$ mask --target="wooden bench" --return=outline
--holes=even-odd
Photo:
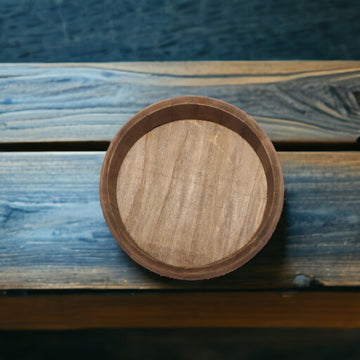
[[[64,64],[0,64],[0,251],[0,329],[61,329],[107,327],[360,327],[360,104],[360,62],[195,62]],[[249,263],[229,275],[208,281],[184,282],[160,277],[140,267],[126,256],[112,237],[104,221],[99,202],[98,185],[101,166],[108,143],[123,124],[133,115],[149,104],[162,99],[182,95],[203,95],[221,99],[239,107],[254,117],[271,138],[279,152],[284,172],[285,188],[284,210],[277,230],[267,246]]]

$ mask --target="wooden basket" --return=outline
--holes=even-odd
[[[105,219],[113,236],[125,252],[136,262],[155,273],[173,278],[189,280],[207,279],[225,274],[241,266],[257,254],[273,234],[282,210],[284,191],[282,172],[278,156],[269,138],[249,115],[229,104],[215,99],[196,96],[185,96],[160,101],[142,110],[127,122],[114,138],[105,156],[100,179],[100,199]]]

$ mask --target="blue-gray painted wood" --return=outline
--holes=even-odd
[[[102,216],[99,200],[98,189],[100,170],[105,153],[0,153],[0,289],[75,289],[79,288],[102,289],[124,289],[199,288],[204,289],[229,288],[305,288],[321,286],[347,286],[360,285],[360,191],[360,153],[280,153],[285,179],[285,201],[283,214],[275,234],[266,247],[249,263],[240,269],[226,276],[215,280],[196,282],[183,282],[162,278],[138,266],[124,254],[110,234]]]
[[[360,135],[360,107],[355,94],[360,91],[360,63],[328,63],[311,67],[300,63],[290,71],[286,70],[288,63],[280,64],[270,71],[270,64],[254,64],[253,68],[258,69],[251,74],[252,66],[245,66],[240,62],[235,64],[206,62],[200,63],[155,64],[133,65],[125,64],[63,65],[49,66],[43,65],[0,65],[0,142],[82,141],[86,140],[105,141],[111,140],[124,123],[136,113],[151,103],[170,97],[185,95],[202,95],[221,99],[239,107],[254,116],[273,141],[344,141],[355,142]],[[224,71],[231,65],[231,73]]]
[[[360,3],[356,0],[301,0],[296,1],[280,0],[229,0],[225,1],[209,0],[137,0],[88,0],[84,1],[62,0],[0,0],[0,62],[46,62],[131,61],[214,60],[325,59],[360,59]]]

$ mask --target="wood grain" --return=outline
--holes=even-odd
[[[360,59],[360,44],[356,34],[360,33],[359,14],[359,4],[354,0],[334,0],[329,7],[322,1],[301,0],[295,3],[279,2],[275,0],[262,1],[258,0],[250,1],[240,0],[224,3],[211,0],[184,0],[178,1],[138,0],[135,5],[131,0],[124,0],[121,7],[116,0],[94,0],[85,2],[56,2],[45,0],[27,0],[15,1],[5,0],[0,3],[1,17],[0,62],[32,62],[36,61],[49,62],[59,61],[70,62],[108,61],[165,60],[189,60],[246,59],[250,60],[281,59]]]
[[[308,62],[290,61],[286,62],[203,62],[68,64],[0,64],[0,142],[82,141],[86,140],[109,141],[129,118],[149,104],[170,97],[185,95],[203,95],[221,99],[241,108],[256,119],[273,141],[340,141],[355,142],[360,135],[360,107],[355,95],[360,89],[360,62]]]
[[[105,219],[113,236],[125,252],[135,261],[155,273],[177,279],[190,280],[207,279],[225,274],[238,268],[255,256],[265,245],[273,233],[279,220],[283,204],[284,185],[280,161],[271,141],[254,120],[241,110],[227,103],[212,98],[195,96],[186,96],[168,99],[151,105],[140,112],[127,122],[112,141],[104,159],[100,180],[100,200]],[[153,150],[145,154],[146,162],[140,154],[139,161],[152,172],[155,168],[155,177],[164,172],[170,181],[163,176],[158,179],[149,179],[147,170],[140,177],[140,182],[132,177],[132,172],[127,165],[128,174],[124,174],[121,169],[124,160],[138,140],[148,135]],[[119,211],[119,173],[124,178],[130,177],[138,186],[135,202],[131,193],[129,202],[136,208],[132,215],[140,220],[125,219],[131,229],[127,228]],[[258,165],[250,179],[261,180],[257,175],[259,166],[263,168],[263,183],[260,188],[266,183],[266,189],[255,193],[260,198],[253,202],[254,208],[249,207],[248,193],[253,185],[236,184],[235,174],[240,176],[243,161],[245,170],[251,173],[250,168],[257,156]],[[222,235],[227,237],[222,239],[220,234],[206,232],[211,220],[216,222],[215,227],[231,218],[232,213],[245,218],[230,239],[223,226]],[[216,154],[209,144],[217,141],[216,137],[222,132],[234,149],[224,147]],[[230,203],[231,211],[227,206],[227,214],[220,214],[216,202],[224,196]],[[212,244],[211,235],[223,246],[224,242],[229,244],[217,254],[219,247]],[[252,210],[251,214],[239,212],[243,202],[245,209]],[[154,209],[144,214],[143,209],[150,204]],[[207,129],[202,129],[196,120],[201,120]],[[183,198],[185,188],[190,188],[190,193]],[[176,209],[182,203],[186,211]],[[248,223],[250,234],[243,230]],[[155,131],[155,139],[147,133]],[[139,150],[134,150],[136,155],[144,147],[140,146]],[[163,159],[158,163],[152,157]],[[207,255],[203,245],[209,248]],[[216,126],[227,128],[220,131]],[[216,215],[211,218],[210,214],[216,211]],[[203,257],[197,262],[199,253]],[[154,235],[161,238],[154,241]],[[239,141],[239,136],[247,141]],[[120,185],[128,185],[120,180]],[[129,190],[125,187],[121,194]],[[151,223],[144,226],[143,221]],[[177,125],[168,125],[174,121]],[[231,164],[231,157],[236,165]],[[236,193],[235,200],[230,200]],[[161,127],[166,125],[165,132]],[[205,142],[206,148],[200,143]],[[131,232],[138,238],[133,238]]]
[[[230,256],[249,242],[262,221],[267,200],[267,183],[264,169],[259,157],[248,143],[236,133],[220,125],[202,120],[186,120],[172,122],[156,128],[137,141],[127,154],[120,169],[117,182],[117,198],[120,214],[129,233],[139,247],[161,262],[179,267],[202,267]]]
[[[153,327],[269,327],[356,328],[360,328],[360,294],[356,292],[337,293],[325,292],[309,292],[291,293],[269,292],[207,292],[159,293],[138,292],[130,294],[102,295],[67,295],[12,297],[0,297],[0,329],[64,329],[129,327],[127,328]]]
[[[98,185],[104,153],[0,153],[0,285],[1,289],[73,289],[79,288],[102,289],[128,289],[197,288],[201,289],[272,288],[312,288],[322,286],[359,286],[360,247],[359,243],[360,225],[359,217],[360,211],[360,153],[280,153],[285,182],[285,201],[283,214],[276,232],[265,248],[247,265],[227,276],[209,281],[201,281],[189,284],[179,281],[164,279],[141,268],[124,254],[113,239],[102,217],[99,200]]]

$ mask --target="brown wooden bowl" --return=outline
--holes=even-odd
[[[196,96],[185,96],[164,100],[149,106],[138,113],[123,126],[112,141],[104,159],[100,181],[100,200],[105,219],[113,236],[125,252],[136,262],[155,273],[173,278],[190,280],[207,279],[225,274],[243,265],[259,252],[273,234],[282,210],[284,191],[283,178],[279,158],[269,138],[248,114],[229,104],[215,99]]]

